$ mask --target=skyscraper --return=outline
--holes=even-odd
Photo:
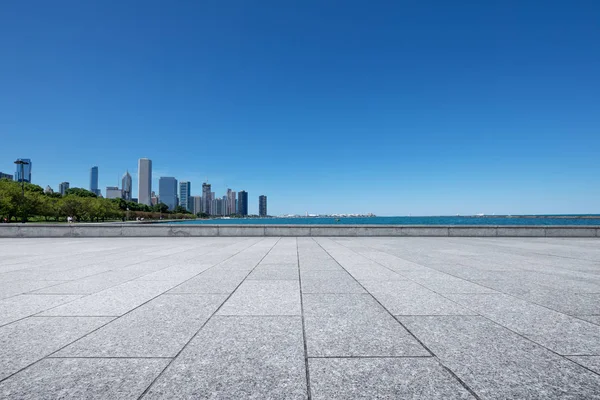
[[[30,159],[24,159],[20,158],[16,160],[18,161],[22,161],[28,164],[17,164],[16,166],[16,170],[15,179],[18,183],[23,181],[31,183],[31,177],[32,163]]]
[[[122,180],[122,198],[127,201],[131,201],[132,195],[132,180],[131,175],[127,172],[123,175]]]
[[[117,199],[122,198],[122,191],[118,187],[110,186],[108,187],[106,187],[106,198],[109,199]]]
[[[202,190],[203,212],[208,214],[211,215],[211,206],[212,208],[211,199],[211,185],[207,183],[203,183],[202,186]]]
[[[259,196],[259,216],[264,217],[268,216],[267,215],[267,196],[263,195]]]
[[[68,183],[70,182],[61,182],[59,185],[59,191],[62,196],[64,196],[66,193],[67,189],[69,189],[70,184]]]
[[[146,158],[141,158],[138,162],[138,203],[142,204],[151,205],[152,178],[152,161]]]
[[[228,215],[236,214],[237,210],[236,209],[236,192],[231,190],[232,189],[227,189],[227,203],[228,208],[226,212],[227,216]]]
[[[187,181],[183,181],[179,183],[179,197],[180,205],[186,209],[187,210],[191,212],[193,207],[192,206],[190,199],[191,187],[191,183]]]
[[[247,216],[248,214],[248,193],[243,190],[238,192],[238,214],[242,215],[243,216]]]
[[[95,166],[91,168],[90,175],[90,191],[97,195],[101,194],[98,188],[98,168],[99,167]]]
[[[174,210],[177,205],[177,180],[173,177],[160,177],[159,182],[159,196],[160,202],[166,204],[170,210]]]
[[[200,196],[190,196],[190,203],[192,206],[192,212],[193,214],[197,214],[202,213],[202,197]]]
[[[0,179],[4,179],[13,180],[13,175],[0,172]]]

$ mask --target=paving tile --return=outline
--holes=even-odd
[[[600,376],[591,372],[552,352],[482,317],[474,316],[417,316],[399,318],[416,337],[420,339],[441,361],[483,399],[532,399],[536,398],[555,399],[600,399]]]
[[[151,388],[145,399],[181,398],[261,399],[307,399],[306,376],[302,332],[301,317],[217,317],[213,317]]]
[[[494,290],[475,283],[471,282],[442,273],[438,272],[416,273],[403,271],[400,274],[438,293],[495,293]]]
[[[316,400],[353,399],[463,399],[475,399],[472,395],[446,370],[435,360],[431,358],[405,358],[371,359],[362,358],[348,359],[334,359],[309,359],[309,365],[312,399]]]
[[[73,301],[46,311],[39,315],[52,316],[119,316],[135,308],[175,286],[171,282],[158,281],[135,282],[131,281]]]
[[[26,294],[30,292],[51,286],[60,284],[65,282],[63,281],[38,281],[26,280],[6,282],[2,281],[2,279],[0,276],[0,281],[2,284],[0,287],[0,300],[11,297],[21,294]]]
[[[288,265],[264,265],[261,263],[248,277],[247,279],[252,280],[299,280],[299,273],[297,265],[296,266]]]
[[[160,373],[168,363],[169,359],[45,359],[5,381],[0,384],[0,397],[7,399],[126,399],[138,398],[146,388]]]
[[[307,347],[309,357],[369,356],[429,356],[428,352],[390,315],[368,294],[305,294],[303,298]]]
[[[365,290],[361,286],[354,278],[344,271],[311,270],[307,271],[301,271],[302,283],[302,289],[303,293],[365,293]]]
[[[500,294],[451,294],[447,295],[454,300],[506,327],[517,332],[538,343],[560,354],[571,355],[600,355],[600,326],[548,309],[508,295]]]
[[[298,281],[294,280],[287,281],[281,280],[274,280],[270,281],[260,280],[246,280],[240,286],[226,302],[218,312],[219,315],[301,315],[300,290]]]
[[[185,295],[165,295],[158,297],[82,339],[74,343],[54,355],[58,357],[174,357],[217,309],[227,297],[223,294]]]
[[[65,282],[61,284],[47,287],[36,291],[34,293],[53,294],[93,294],[121,284],[137,278],[141,274],[128,271],[110,271],[108,272],[84,278],[78,280]]]
[[[476,315],[475,312],[450,300],[449,299],[426,288],[412,281],[374,281],[366,280],[361,282],[368,291],[391,313],[395,315]]]
[[[579,318],[595,324],[598,325],[600,325],[600,315],[578,315],[577,317]]]
[[[44,295],[24,294],[4,299],[0,301],[0,326],[7,324],[52,308],[81,298],[79,295]]]
[[[579,364],[584,366],[589,369],[599,374],[600,374],[600,356],[570,356],[566,358],[568,358]]]
[[[13,323],[0,328],[0,380],[41,359],[53,352],[85,335],[112,320],[112,318],[100,317],[31,317]]]

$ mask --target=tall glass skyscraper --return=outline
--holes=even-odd
[[[179,197],[180,205],[186,209],[187,210],[191,212],[193,208],[190,199],[191,187],[191,183],[187,181],[183,181],[179,183]]]
[[[150,206],[151,204],[152,178],[152,161],[146,158],[142,158],[138,160],[138,203],[143,204]]]
[[[248,193],[243,190],[238,192],[238,214],[242,215],[243,216],[247,216],[248,214]]]
[[[174,210],[177,205],[177,180],[173,177],[159,177],[159,196],[160,202],[166,204],[170,210]]]
[[[18,158],[17,161],[23,161],[29,164],[16,164],[16,170],[15,179],[18,183],[23,181],[31,183],[31,176],[32,164],[31,159]]]
[[[268,216],[267,215],[267,196],[263,195],[259,196],[259,216],[264,217]]]
[[[208,214],[210,215],[212,214],[211,210],[212,206],[211,185],[207,183],[203,183],[202,186],[202,190],[203,212]]]
[[[127,172],[123,175],[122,180],[122,198],[127,201],[131,201],[132,197],[132,180],[131,175]]]
[[[100,193],[98,186],[98,168],[99,167],[95,166],[91,168],[90,175],[90,191],[96,194],[97,195],[101,194]]]

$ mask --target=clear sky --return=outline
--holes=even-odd
[[[160,175],[192,181],[192,194],[201,194],[201,183],[207,176],[219,196],[228,188],[249,191],[249,212],[257,212],[259,194],[268,194],[270,214],[297,213],[375,213],[379,215],[441,215],[484,213],[600,213],[600,1],[579,1],[446,1],[327,1],[321,0],[217,1],[24,1],[4,2],[0,10],[0,171],[13,173],[15,158],[33,159],[33,182],[56,189],[61,181],[88,188],[90,166],[99,165],[100,189],[117,184],[127,168],[132,174],[137,196],[137,158],[153,159],[155,189]]]

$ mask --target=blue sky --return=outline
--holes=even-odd
[[[479,213],[600,213],[600,2],[594,1],[266,1],[57,1],[19,1],[3,4],[0,14],[0,135],[1,139],[0,172],[14,172],[13,160],[20,157],[33,159],[33,182],[56,189],[61,181],[88,188],[90,166],[99,165],[101,189],[116,184],[127,168],[132,174],[137,192],[137,158],[153,159],[155,189],[160,175],[192,181],[192,194],[199,194],[206,176],[221,196],[227,187],[249,191],[250,212],[257,212],[259,194],[269,195],[269,213],[375,213],[379,215],[439,215]]]

